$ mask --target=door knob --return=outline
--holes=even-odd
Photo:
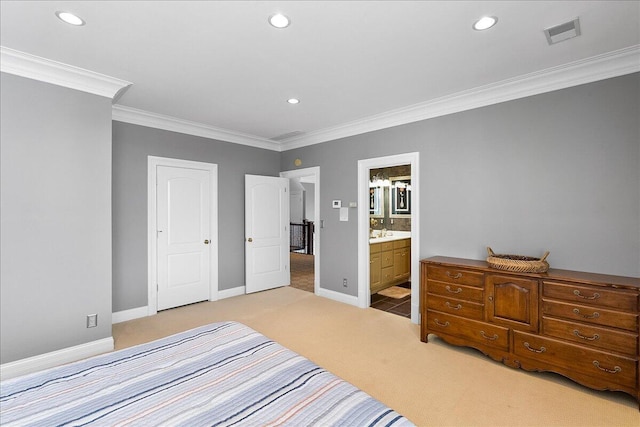
[[[209,244],[210,241],[207,239],[205,241],[204,239],[204,244]]]
[[[251,238],[246,239],[249,241],[247,242],[251,242],[254,240]]]

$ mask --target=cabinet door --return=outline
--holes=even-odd
[[[394,250],[394,278],[397,279],[405,278],[409,279],[410,269],[410,259],[409,252],[407,248],[403,248]]]
[[[390,251],[382,251],[381,254],[381,266],[383,269],[389,267],[393,267],[394,261],[394,254],[393,250],[388,250]]]
[[[381,256],[380,252],[376,253],[370,253],[370,288],[372,291],[381,285]]]
[[[518,278],[504,275],[487,275],[485,281],[486,286],[485,305],[488,321],[512,327],[519,330],[537,332],[538,328],[538,280]]]

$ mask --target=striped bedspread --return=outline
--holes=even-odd
[[[57,426],[62,425],[131,426],[233,426],[307,425],[330,426],[403,426],[412,425],[408,420],[357,388],[243,324],[232,322],[222,322],[201,327],[149,343],[2,382],[0,386],[0,424],[10,426]]]

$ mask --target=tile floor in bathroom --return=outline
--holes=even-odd
[[[398,315],[408,318],[411,318],[411,295],[398,299],[384,296],[376,293],[376,294],[371,295],[371,307],[377,309]],[[407,282],[397,286],[405,288],[411,289],[411,282]]]

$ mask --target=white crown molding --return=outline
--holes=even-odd
[[[615,77],[640,71],[640,45],[634,45],[627,48],[506,80],[391,111],[334,127],[306,133],[297,137],[289,138],[281,141],[281,152],[355,135],[423,120],[530,96]]]
[[[257,148],[267,149],[275,151],[280,151],[280,143],[255,136],[236,132],[199,123],[181,119],[121,105],[113,105],[112,110],[112,120],[181,133],[250,146]]]
[[[0,46],[0,71],[11,74],[85,92],[109,98],[113,100],[118,99],[132,83],[119,79],[30,54],[2,46]]]

